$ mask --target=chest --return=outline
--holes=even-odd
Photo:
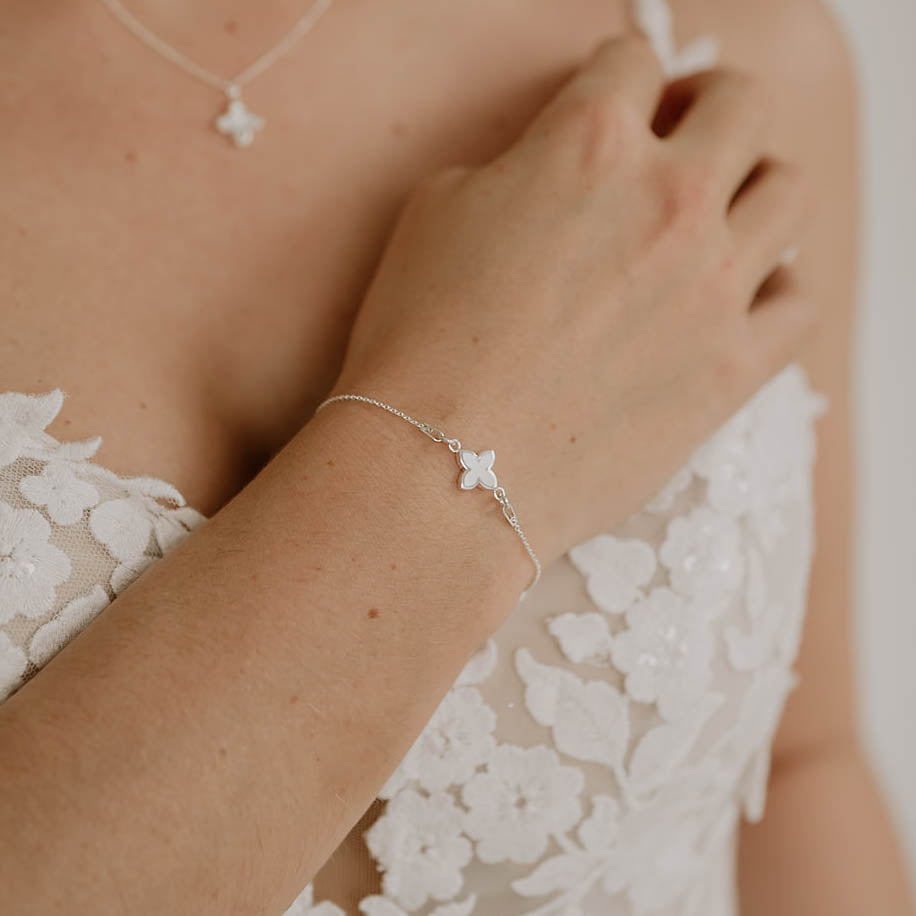
[[[84,6],[49,22],[23,21],[19,40],[4,49],[10,78],[0,88],[6,127],[0,145],[0,298],[6,320],[0,351],[4,389],[40,392],[59,385],[71,396],[51,433],[67,439],[102,434],[99,461],[123,473],[154,474],[172,482],[206,514],[220,506],[300,427],[337,376],[350,325],[405,195],[423,173],[447,162],[482,162],[506,147],[602,33],[621,30],[624,5],[578,1],[574,12],[539,3],[535,10],[470,6],[459,12],[397,4],[387,12],[342,7],[292,55],[251,83],[245,99],[268,123],[251,147],[239,151],[211,129],[222,96],[155,56],[95,8]]]

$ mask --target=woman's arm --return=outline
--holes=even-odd
[[[0,708],[0,909],[8,913],[281,913],[367,808],[470,656],[512,606],[532,572],[531,562],[494,501],[450,487],[449,454],[406,423],[365,404],[335,404],[320,412],[271,464],[220,513],[144,575]]]
[[[775,744],[767,810],[763,823],[743,830],[740,866],[742,915],[749,916],[860,916],[865,913],[899,916],[912,913],[902,862],[888,818],[868,767],[857,734],[851,654],[850,576],[854,525],[851,511],[854,479],[850,427],[850,347],[854,330],[854,302],[857,283],[858,167],[856,92],[851,62],[840,31],[818,3],[791,1],[761,7],[760,21],[725,42],[725,52],[758,70],[773,88],[774,110],[779,112],[779,141],[788,144],[814,182],[815,210],[796,267],[809,295],[817,298],[827,319],[801,359],[815,388],[829,396],[831,407],[818,423],[818,450],[815,471],[815,551],[810,581],[806,629],[798,665],[802,683],[790,698]]]

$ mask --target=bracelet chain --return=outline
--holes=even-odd
[[[328,398],[316,407],[315,413],[328,404],[340,400],[355,400],[377,406],[405,420],[410,423],[435,442],[444,443],[457,458],[463,447],[460,440],[450,437],[439,428],[414,418],[406,413],[378,399],[356,394],[340,394]],[[520,523],[516,512],[503,487],[496,484],[492,489],[494,497],[501,506],[502,513],[509,525],[514,529],[535,567],[535,574],[531,583],[522,593],[520,597],[524,598],[538,582],[541,576],[542,567]]]

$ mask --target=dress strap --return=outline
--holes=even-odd
[[[678,50],[674,33],[673,14],[668,0],[632,0],[632,13],[637,26],[649,39],[668,76],[673,79],[710,68],[715,65],[719,55],[718,41],[712,36],[702,36]]]

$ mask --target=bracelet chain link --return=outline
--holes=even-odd
[[[460,440],[450,437],[437,427],[416,419],[404,412],[378,399],[356,394],[339,394],[328,398],[316,407],[315,413],[328,404],[340,400],[353,400],[375,405],[407,421],[435,442],[445,444],[458,460],[461,467],[465,467],[458,456],[463,449]],[[541,578],[542,566],[521,526],[516,512],[504,488],[496,483],[495,475],[493,475],[494,485],[490,490],[501,507],[502,513],[509,525],[514,529],[535,567],[535,575],[528,587],[522,592],[520,598],[524,599]],[[471,487],[462,489],[474,489],[476,484]]]

